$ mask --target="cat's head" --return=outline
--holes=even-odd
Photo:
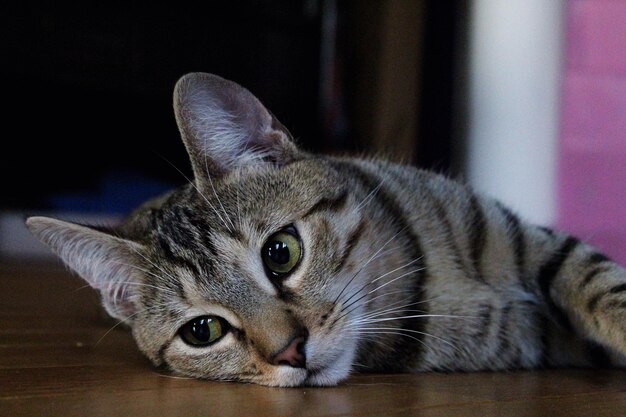
[[[360,201],[344,179],[333,168],[332,163],[299,150],[284,127],[243,87],[211,74],[187,74],[176,85],[174,99],[176,119],[196,177],[187,186],[145,204],[130,215],[121,227],[109,230],[34,216],[27,221],[30,230],[98,291],[109,314],[129,324],[139,347],[156,365],[163,365],[179,374],[212,379],[245,381],[275,386],[320,385],[334,384],[347,376],[353,365],[358,343],[349,320],[360,312],[358,302],[353,308],[348,299],[363,282],[358,269],[376,248],[363,238],[372,232],[357,205]]]

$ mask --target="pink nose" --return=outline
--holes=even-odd
[[[273,365],[287,365],[296,368],[304,368],[306,365],[306,359],[304,351],[305,337],[300,336],[295,338],[283,349],[272,357],[270,361]]]

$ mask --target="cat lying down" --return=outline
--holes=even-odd
[[[335,385],[353,372],[412,372],[438,370],[466,371],[569,366],[600,367],[626,365],[626,271],[585,243],[547,228],[526,224],[502,204],[442,176],[382,160],[312,155],[296,147],[289,133],[248,90],[215,75],[197,73],[185,75],[175,86],[174,107],[177,123],[193,167],[194,181],[137,208],[118,228],[106,229],[41,217],[27,219],[30,230],[101,294],[102,302],[112,316],[128,323],[139,348],[151,361],[181,375],[220,380],[242,381],[274,386]]]

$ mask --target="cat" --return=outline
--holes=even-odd
[[[476,371],[557,367],[624,367],[626,363],[626,270],[578,239],[548,228],[527,224],[502,204],[444,176],[383,160],[312,155],[298,148],[287,130],[249,91],[235,83],[210,74],[194,73],[183,76],[175,85],[174,104],[176,120],[195,175],[186,186],[144,203],[115,228],[94,227],[37,216],[26,220],[31,231],[99,292],[108,314],[128,324],[140,350],[155,364],[179,375],[286,387],[336,385],[352,372]]]

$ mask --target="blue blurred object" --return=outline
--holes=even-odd
[[[176,184],[161,181],[133,172],[123,172],[116,171],[107,174],[103,177],[99,191],[91,192],[82,192],[54,195],[48,201],[50,208],[56,211],[66,212],[95,213],[119,215],[126,214],[148,199],[163,193],[175,187]]]

